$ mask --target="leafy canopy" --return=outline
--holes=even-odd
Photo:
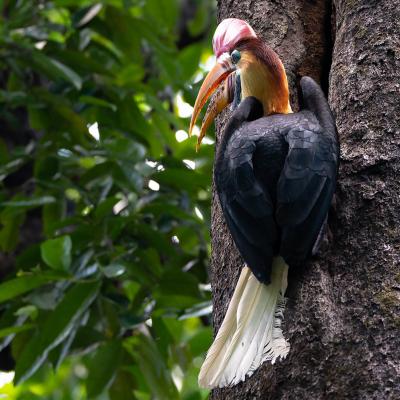
[[[16,362],[14,383],[0,389],[9,399],[193,399],[205,398],[208,393],[197,388],[197,374],[201,359],[211,339],[210,328],[203,323],[211,308],[206,269],[209,251],[209,222],[212,146],[203,146],[200,153],[194,153],[195,139],[176,140],[184,136],[190,120],[177,106],[184,101],[193,104],[202,72],[197,65],[208,57],[213,7],[210,1],[148,0],[56,0],[52,1],[2,0],[0,4],[0,148],[0,260],[2,264],[0,290],[0,356],[10,352]]]

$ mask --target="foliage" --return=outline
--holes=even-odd
[[[196,155],[194,138],[178,142],[174,133],[183,135],[188,126],[188,115],[181,115],[176,102],[185,101],[192,104],[200,82],[198,64],[209,56],[210,15],[214,12],[211,1],[145,0],[60,0],[32,2],[28,0],[0,0],[0,128],[4,134],[0,140],[0,260],[6,260],[1,272],[3,280],[0,284],[0,347],[4,352],[10,348],[16,362],[14,383],[0,389],[12,399],[202,399],[208,394],[196,387],[198,368],[211,336],[210,328],[204,323],[210,312],[210,297],[207,276],[211,164],[213,147],[205,145]],[[184,6],[193,12],[188,19]]]

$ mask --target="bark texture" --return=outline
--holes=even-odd
[[[283,60],[289,78],[293,103],[297,105],[295,84],[302,75],[310,75],[323,85],[335,115],[341,144],[341,164],[336,206],[330,217],[331,238],[321,254],[300,271],[290,271],[288,295],[289,301],[285,315],[284,331],[291,344],[291,350],[287,359],[274,365],[265,365],[246,381],[232,388],[214,390],[210,397],[215,400],[225,399],[400,399],[400,113],[400,0],[336,0],[332,3],[324,0],[252,0],[225,0],[218,3],[218,19],[237,17],[247,20]],[[212,277],[215,332],[220,326],[238,277],[242,262],[226,228],[216,195],[214,195],[212,229]],[[229,114],[224,113],[217,124],[217,140]]]

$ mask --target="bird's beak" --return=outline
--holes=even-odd
[[[207,101],[214,92],[216,93],[208,107],[202,123],[196,147],[196,151],[197,151],[208,127],[216,117],[233,99],[235,78],[234,78],[236,66],[232,63],[229,55],[225,53],[219,57],[216,64],[206,77],[201,87],[195,102],[194,108],[190,124],[189,132],[189,136],[191,136],[192,130],[202,109]]]

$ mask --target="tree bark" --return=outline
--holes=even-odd
[[[287,295],[289,299],[285,315],[284,331],[292,346],[287,359],[272,366],[265,364],[250,378],[235,387],[213,390],[210,399],[400,399],[400,222],[400,118],[399,105],[400,83],[400,0],[334,0],[333,4],[325,0],[238,0],[222,1],[218,3],[218,20],[233,16],[247,20],[261,37],[279,54],[286,68],[292,93],[292,102],[296,105],[296,84],[301,75],[310,75],[320,83],[329,96],[330,105],[335,115],[341,144],[341,163],[336,204],[329,221],[331,232],[329,243],[322,252],[300,271],[290,271]],[[221,324],[243,263],[225,226],[216,193],[213,201],[211,277],[213,292],[215,333]],[[225,112],[219,119],[217,126],[217,142],[229,113]]]

